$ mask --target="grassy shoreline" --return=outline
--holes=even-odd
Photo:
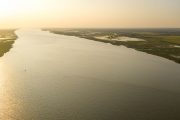
[[[0,57],[1,57],[12,48],[12,46],[17,38],[17,35],[15,34],[15,30],[0,30]]]
[[[109,43],[113,45],[118,45],[116,46],[122,45],[126,46],[126,47],[135,49],[139,51],[145,52],[149,54],[155,55],[166,58],[173,61],[177,63],[180,63],[180,29],[44,29],[56,34],[61,34],[70,36],[74,36],[91,40],[107,43]],[[113,40],[118,37],[126,37],[142,39],[145,41],[123,41]],[[108,39],[98,39],[97,36],[109,36]]]

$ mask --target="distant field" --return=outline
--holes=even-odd
[[[0,38],[7,38],[12,39],[16,39],[17,37],[14,32],[14,30],[0,30]]]
[[[166,33],[152,32],[147,33],[149,32],[137,32],[133,34],[137,37],[149,39],[153,40],[152,39],[159,41],[157,40],[161,41],[170,42],[168,43],[176,44],[180,45],[180,32],[178,33]]]
[[[180,46],[180,36],[160,36],[160,40],[161,39],[170,43],[179,44]]]
[[[110,43],[114,45],[121,45],[141,51],[151,54],[163,57],[174,61],[178,63],[180,63],[180,29],[45,29],[43,30],[48,30],[54,33],[59,34],[74,36],[80,37],[88,39],[106,43]],[[122,40],[122,38],[126,38],[126,40]]]

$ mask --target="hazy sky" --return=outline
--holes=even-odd
[[[23,27],[119,27],[121,28],[130,27],[180,27],[180,0],[0,0],[0,28]]]

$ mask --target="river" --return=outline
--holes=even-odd
[[[82,38],[54,34],[47,31],[43,31],[39,29],[20,29],[16,31],[18,38],[10,51],[0,58],[0,119],[5,120],[180,120],[180,65],[167,59],[141,52],[122,46],[114,46],[110,44],[93,41]]]

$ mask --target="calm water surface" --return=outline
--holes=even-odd
[[[18,38],[10,51],[0,58],[0,120],[180,120],[180,65],[166,59],[140,52],[121,46],[115,46],[108,44],[88,40],[80,38],[53,34],[46,31],[35,29],[27,30],[21,29],[16,31]]]

